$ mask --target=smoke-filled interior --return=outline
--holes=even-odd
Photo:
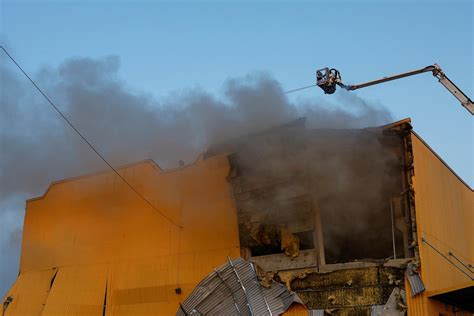
[[[305,129],[303,119],[291,124],[232,142],[227,149],[236,152],[230,157],[231,169],[230,180],[237,206],[241,247],[251,257],[284,253],[293,260],[299,257],[300,251],[314,249],[319,252],[323,264],[348,262],[357,260],[399,258],[407,255],[408,230],[401,201],[403,169],[403,145],[401,137],[381,128],[359,129]]]

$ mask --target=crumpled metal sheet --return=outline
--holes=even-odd
[[[181,305],[176,314],[177,316],[196,315],[278,315],[286,311],[293,302],[300,302],[296,294],[288,291],[284,285],[273,281],[270,287],[266,288],[261,285],[257,277],[253,264],[240,258],[235,260],[231,260],[226,264],[217,269],[200,282],[189,296]]]
[[[413,263],[409,263],[407,267],[406,275],[408,280],[410,284],[411,292],[412,296],[415,296],[425,291],[425,287],[422,281],[420,276],[417,271],[416,267]]]
[[[406,308],[405,301],[406,299],[404,290],[399,288],[394,288],[390,296],[385,305],[376,305],[372,306],[371,311],[371,316],[401,316],[405,315]]]
[[[371,308],[371,312],[370,316],[382,316],[383,314],[384,309],[384,305],[373,305]]]

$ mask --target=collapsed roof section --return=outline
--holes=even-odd
[[[233,260],[229,258],[227,263],[215,270],[199,283],[187,299],[181,304],[176,316],[195,315],[193,316],[203,315],[279,315],[286,311],[293,302],[300,302],[296,294],[288,291],[285,286],[274,281],[263,287],[258,278],[253,264],[240,258]]]

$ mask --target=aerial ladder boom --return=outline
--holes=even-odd
[[[461,105],[469,111],[471,115],[474,115],[474,104],[471,99],[456,86],[445,74],[437,63],[423,68],[379,79],[355,85],[346,85],[342,83],[342,79],[339,71],[333,68],[325,68],[321,69],[316,72],[316,84],[327,94],[333,94],[336,90],[336,85],[341,87],[349,91],[355,90],[382,83],[402,78],[427,72],[432,72],[433,76],[435,76],[442,85],[448,89],[448,91],[460,101]]]

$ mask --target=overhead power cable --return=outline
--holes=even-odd
[[[0,47],[15,65],[34,86],[53,108],[67,123],[82,139],[90,148],[116,175],[134,192],[153,209],[159,213],[163,217],[171,223],[182,229],[182,226],[178,224],[165,214],[157,208],[147,199],[134,188],[131,183],[126,180],[104,157],[86,138],[60,110],[45,93],[35,82],[23,69],[17,62],[9,53],[4,46],[0,45]]]

